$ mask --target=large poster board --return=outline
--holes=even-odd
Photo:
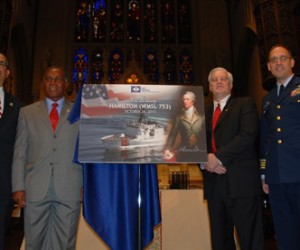
[[[203,91],[201,86],[155,85],[102,84],[85,84],[82,91],[79,145],[79,161],[83,163],[177,163],[198,163],[207,161],[204,108]],[[195,100],[189,103],[182,98],[187,96]],[[195,106],[187,112],[185,106]]]

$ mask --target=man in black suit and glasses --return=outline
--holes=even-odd
[[[10,218],[13,205],[11,197],[11,170],[13,151],[15,139],[19,110],[21,106],[21,102],[16,98],[9,93],[4,90],[4,84],[10,73],[9,67],[9,63],[6,56],[0,51],[0,250],[4,249],[5,238]]]

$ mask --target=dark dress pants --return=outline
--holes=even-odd
[[[239,243],[242,250],[264,250],[264,240],[262,216],[261,196],[257,195],[255,196],[236,198],[231,198],[229,195],[226,175],[219,175],[221,176],[216,176],[215,189],[213,197],[208,198],[208,205],[211,230],[212,250],[236,250],[234,234],[234,228],[236,229]]]
[[[288,183],[284,184],[269,184],[269,197],[274,225],[275,231],[275,235],[277,242],[279,250],[299,250],[300,230],[300,183]]]

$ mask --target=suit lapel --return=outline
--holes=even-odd
[[[9,93],[4,92],[4,108],[1,120],[4,120],[11,114],[15,104],[14,103]]]
[[[63,106],[60,115],[56,130],[56,134],[58,132],[65,122],[67,122],[67,119],[71,109],[71,104],[69,101],[65,100],[63,104]],[[40,118],[45,125],[51,132],[53,131],[51,125],[49,117],[49,115],[47,107],[46,100],[42,101],[40,101],[39,106],[39,108],[38,106],[41,115],[39,115]]]
[[[227,102],[221,113],[221,114],[217,122],[215,129],[216,130],[220,125],[226,116],[227,116],[228,112],[230,109],[232,105],[233,100],[232,97],[230,97]]]
[[[15,107],[16,104],[13,98],[9,93],[5,92],[4,93],[4,108],[2,116],[0,120],[0,126],[10,120],[10,116],[14,115]]]
[[[271,94],[269,94],[270,96],[270,100],[275,103],[277,103],[279,99],[278,100],[277,89],[277,84],[276,87],[274,87],[269,93]]]
[[[206,117],[205,119],[207,120],[207,124],[208,128],[207,128],[210,132],[212,129],[212,120],[214,109],[213,110],[213,105],[214,104],[210,105],[208,109],[207,108]]]
[[[63,104],[63,105],[60,115],[58,124],[56,130],[56,132],[60,130],[60,129],[63,125],[64,123],[68,121],[67,119],[69,115],[71,108],[71,103],[66,100],[65,100]]]
[[[198,117],[196,112],[194,112],[192,116],[192,118],[190,122],[192,124],[196,123],[198,121],[199,117]]]
[[[49,115],[47,107],[46,100],[42,101],[39,102],[39,106],[38,108],[40,109],[38,113],[38,115],[47,128],[48,129],[52,131],[51,123],[50,122]]]

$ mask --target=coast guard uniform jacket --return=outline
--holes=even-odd
[[[277,85],[263,98],[262,105],[261,130],[261,166],[262,174],[265,174],[266,182],[268,184],[291,183],[300,182],[300,77],[296,76],[293,76],[281,95],[277,97]]]

